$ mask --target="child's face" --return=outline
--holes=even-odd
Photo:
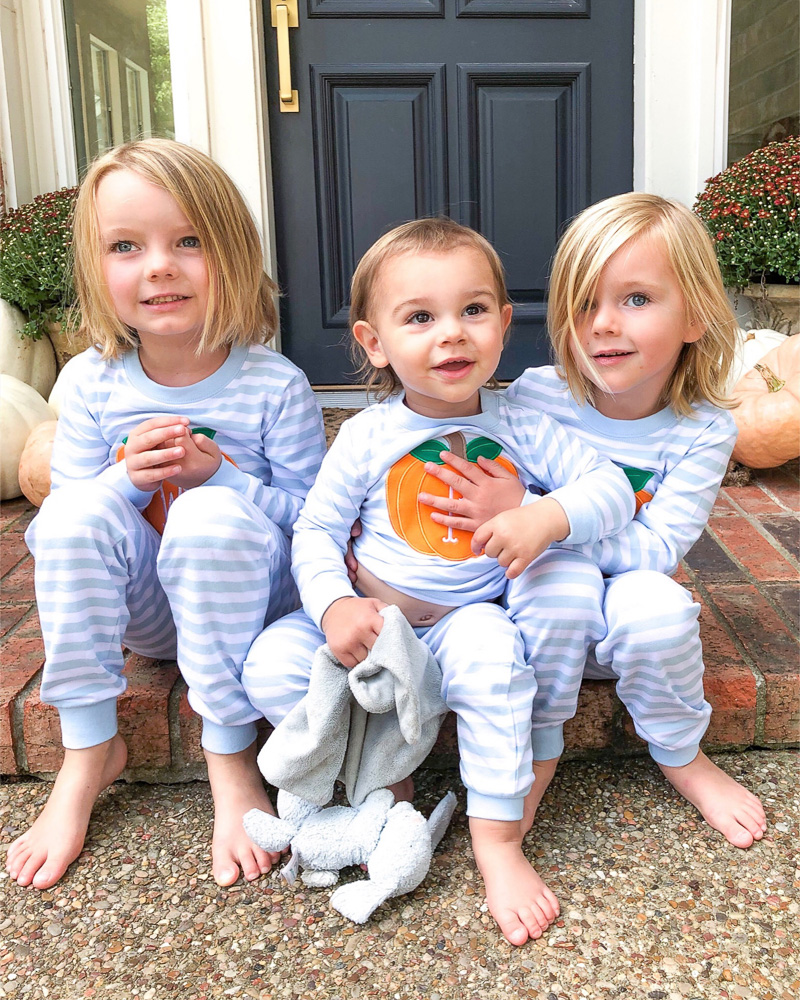
[[[95,199],[104,274],[115,311],[123,323],[136,330],[144,348],[157,346],[161,338],[178,338],[186,347],[194,347],[202,334],[206,315],[209,285],[208,269],[196,232],[172,196],[165,190],[152,184],[133,171],[121,168],[106,175],[98,183]]]
[[[464,247],[445,253],[405,254],[389,258],[380,268],[373,298],[372,322],[358,321],[352,331],[376,368],[391,366],[405,388],[405,403],[417,413],[436,418],[460,417],[480,413],[479,388],[495,373],[502,351],[504,334],[511,319],[511,305],[500,306],[492,270],[486,257],[476,249]]]
[[[674,369],[684,344],[697,341],[705,329],[689,323],[683,294],[659,240],[643,237],[628,242],[609,258],[601,273],[594,300],[577,324],[579,339],[597,369],[592,369],[578,357],[579,367],[597,387],[595,407],[606,416],[617,419],[638,419],[656,413],[661,406],[662,392]],[[598,384],[597,370],[608,388]]]

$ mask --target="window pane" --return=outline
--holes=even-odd
[[[124,141],[152,135],[174,137],[174,130],[166,6],[166,0],[64,0],[76,141],[81,169],[98,154]]]
[[[800,90],[800,6],[796,0],[776,0],[768,4],[760,0],[732,0],[728,153],[729,164],[766,143],[798,134],[798,94]]]

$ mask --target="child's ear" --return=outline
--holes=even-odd
[[[683,340],[684,343],[694,343],[700,340],[707,330],[707,326],[700,322],[695,321],[690,323],[687,328]]]
[[[353,335],[366,353],[370,364],[376,368],[383,368],[389,366],[389,360],[383,352],[378,334],[366,320],[359,320],[353,326]]]
[[[511,303],[506,303],[501,309],[501,316],[502,330],[505,335],[512,318],[513,310]]]

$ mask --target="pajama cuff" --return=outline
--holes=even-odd
[[[523,814],[524,796],[516,798],[498,797],[483,794],[467,789],[467,815],[471,817],[491,820],[516,821],[522,819]]]
[[[58,708],[62,737],[62,743],[65,749],[83,749],[96,746],[109,740],[117,734],[117,702],[115,697],[87,706]]]
[[[224,726],[203,718],[201,744],[203,749],[213,753],[225,755],[237,753],[247,749],[255,740],[257,736],[256,722],[247,723],[243,725],[232,725]]]
[[[699,752],[699,744],[694,744],[687,747],[675,750],[671,750],[649,743],[648,747],[650,755],[655,762],[666,766],[679,767],[684,766],[692,762]]]
[[[531,735],[533,760],[538,761],[550,760],[561,756],[564,748],[563,731],[563,724],[558,724],[554,726],[542,728],[536,727],[532,728]]]

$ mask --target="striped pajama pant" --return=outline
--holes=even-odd
[[[605,578],[587,557],[566,549],[552,548],[530,565],[522,575],[509,583],[505,600],[509,615],[524,637],[526,657],[536,676],[536,692],[533,704],[532,731],[533,758],[540,761],[555,758],[563,751],[563,723],[575,714],[582,679],[615,679],[617,694],[631,716],[637,733],[646,741],[651,755],[658,763],[679,767],[695,759],[712,710],[704,697],[702,679],[704,671],[698,621],[699,607],[686,589],[664,574],[643,569]]]
[[[116,734],[116,699],[125,689],[122,646],[153,658],[175,659],[188,686],[190,704],[203,718],[203,747],[215,753],[233,753],[248,747],[255,738],[259,712],[249,701],[241,683],[242,663],[253,640],[268,623],[297,607],[297,596],[290,570],[290,542],[280,529],[246,497],[224,486],[200,487],[186,491],[171,505],[163,539],[120,492],[93,480],[67,483],[48,496],[25,536],[35,560],[35,589],[46,656],[41,687],[41,699],[59,709],[64,747],[77,749],[100,744]]]
[[[501,605],[479,602],[457,609],[428,629],[414,629],[418,637],[428,646],[443,671],[442,698],[456,714],[462,779],[467,791],[467,814],[486,819],[515,820],[522,817],[523,801],[532,784],[532,761],[530,735],[532,703],[535,687],[533,672],[525,663],[522,638]],[[256,639],[245,661],[242,679],[248,698],[274,726],[278,724],[306,693],[314,654],[326,638],[303,611],[298,611],[271,625]]]

